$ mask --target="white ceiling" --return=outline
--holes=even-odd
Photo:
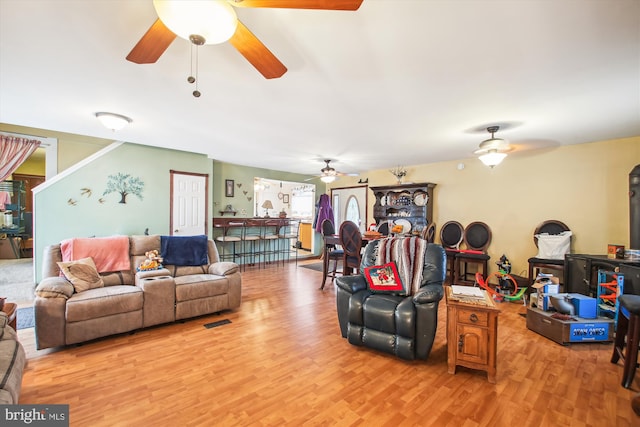
[[[412,0],[365,0],[357,12],[309,10],[236,8],[239,18],[289,69],[280,79],[265,80],[229,43],[201,47],[199,58],[199,99],[185,80],[190,73],[190,44],[178,37],[155,64],[137,65],[124,58],[157,17],[151,0],[50,0],[0,0],[0,122],[203,153],[225,162],[309,174],[319,173],[322,158],[337,159],[334,165],[339,171],[355,172],[473,157],[473,152],[488,135],[485,129],[490,124],[504,125],[496,136],[508,139],[519,151],[640,135],[640,1],[636,0]],[[99,110],[123,114],[134,120],[127,128],[116,133],[103,128],[93,115]]]

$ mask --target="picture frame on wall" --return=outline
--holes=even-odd
[[[234,197],[234,180],[228,179],[226,179],[225,182],[225,197]]]
[[[282,199],[283,203],[288,204],[289,202],[289,194],[283,194],[283,195]]]

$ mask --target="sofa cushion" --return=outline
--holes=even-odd
[[[201,274],[208,274],[208,265],[194,266],[183,266],[169,265],[165,265],[165,268],[169,270],[171,276],[177,277],[184,276],[196,275]]]
[[[235,273],[239,271],[240,269],[238,264],[233,262],[217,262],[210,265],[209,269],[211,274],[223,276],[230,275]]]
[[[104,286],[125,285],[131,285],[135,283],[134,274],[132,271],[119,271],[117,272],[113,272],[101,274],[99,275],[103,278]]]
[[[160,250],[160,235],[136,235],[130,237],[130,254],[133,256],[138,256],[146,259],[145,253],[149,251],[156,250]],[[137,265],[133,265],[132,267],[137,267]]]
[[[92,289],[81,293],[75,294],[67,301],[66,308],[66,318],[67,322],[76,322],[133,311],[142,310],[143,304],[143,292],[138,286],[120,285]]]
[[[197,275],[181,276],[175,278],[176,290],[176,301],[183,301],[204,298],[228,293],[229,289],[229,282],[227,278],[220,276],[205,274],[199,274]]]
[[[7,314],[1,311],[0,312],[0,340],[4,339],[5,331],[5,327],[7,326],[8,320]]]
[[[35,290],[36,296],[43,298],[62,298],[67,299],[73,295],[74,291],[73,285],[63,277],[47,277],[38,284]]]
[[[15,340],[0,340],[0,389],[5,391],[0,396],[0,403],[17,404],[20,392],[24,366],[26,362],[26,356],[23,348],[19,342]]]
[[[2,335],[0,339],[1,340],[12,340],[17,341],[18,337],[17,333],[12,327],[8,325],[4,327],[0,333]]]
[[[76,261],[57,262],[57,263],[65,277],[71,282],[76,292],[81,292],[95,288],[103,287],[104,283],[97,270],[94,261],[90,256]]]
[[[363,308],[363,325],[367,328],[390,334],[397,334],[396,320],[396,309],[401,302],[405,299],[404,297],[389,295],[380,295],[371,295],[364,301]]]

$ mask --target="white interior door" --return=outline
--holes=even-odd
[[[171,171],[171,191],[172,195],[171,200],[171,235],[207,235],[207,215],[208,175],[183,173]]]
[[[362,232],[366,231],[367,211],[367,194],[368,186],[359,186],[355,187],[350,187],[331,189],[332,208],[334,213],[334,220],[336,232],[339,230],[340,226],[345,220],[349,220],[357,224]]]

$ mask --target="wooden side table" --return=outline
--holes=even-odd
[[[2,311],[6,313],[9,321],[9,326],[10,326],[15,330],[17,330],[16,325],[17,327],[17,304],[13,303],[5,303],[2,309]]]
[[[490,296],[484,291],[485,298],[477,301],[460,299],[453,295],[451,287],[446,286],[447,322],[448,372],[455,375],[457,365],[486,371],[490,383],[496,383],[496,365],[498,315],[500,311]]]

